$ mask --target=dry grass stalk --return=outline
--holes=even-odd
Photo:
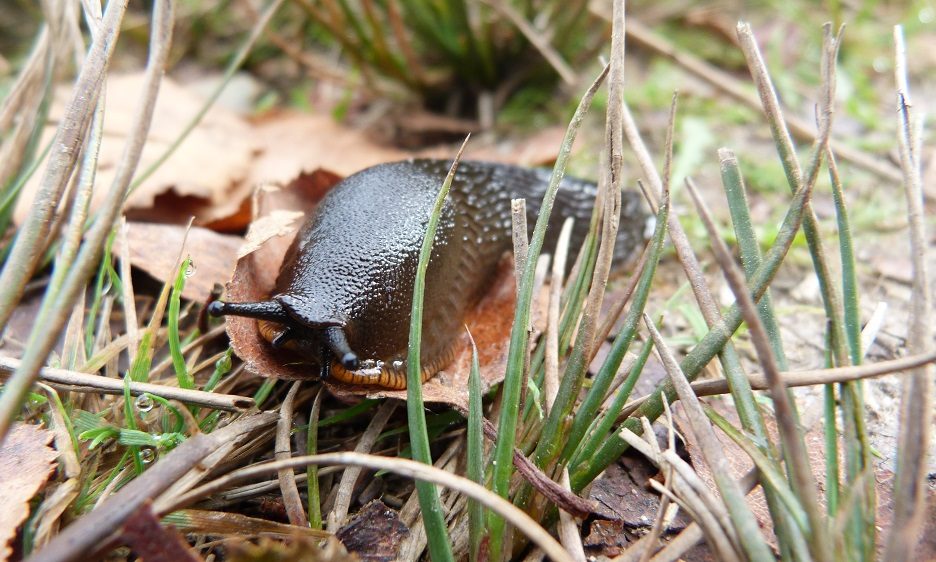
[[[933,410],[934,370],[932,364],[916,368],[909,378],[903,382],[901,401],[900,428],[897,450],[897,471],[894,488],[895,506],[891,530],[887,537],[884,560],[908,560],[912,558],[922,527],[926,504],[927,489],[926,480],[928,451],[932,429]],[[922,353],[932,345],[931,315],[933,309],[927,265],[928,240],[925,227],[920,162],[920,150],[907,79],[906,50],[901,26],[894,26],[894,37],[896,56],[895,74],[898,92],[899,146],[904,188],[907,201],[913,276],[913,285],[908,333],[908,348],[911,353]]]
[[[296,395],[303,381],[294,381],[281,405],[279,419],[277,425],[274,455],[276,460],[283,460],[291,457],[291,432],[293,423],[294,405]],[[308,526],[308,521],[297,486],[295,472],[291,469],[286,469],[278,472],[278,477],[286,511],[290,524],[304,528]]]
[[[728,459],[697,397],[693,392],[675,357],[663,339],[649,315],[644,313],[644,322],[654,342],[654,347],[674,386],[689,420],[689,426],[698,443],[704,459],[710,470],[724,500],[726,509],[731,517],[730,526],[737,529],[739,539],[748,557],[753,560],[769,560],[773,558],[761,534],[756,521],[744,498],[745,494],[732,475]]]
[[[346,522],[355,484],[362,471],[361,466],[351,466],[345,470],[339,484],[334,507],[327,517],[327,531],[334,533]],[[367,428],[360,438],[355,448],[355,453],[369,454],[397,405],[396,401],[388,400],[383,402],[373,417]]]
[[[560,540],[575,562],[585,562],[586,558],[579,525],[575,521],[574,516],[564,511],[560,510],[559,515],[559,534]],[[569,475],[567,467],[563,467],[559,484],[571,493],[571,489],[569,479]]]
[[[245,411],[255,406],[253,399],[246,396],[223,394],[149,383],[128,382],[131,395],[138,396],[147,393],[167,399],[224,411],[239,412]],[[118,396],[123,394],[125,382],[120,379],[49,367],[43,367],[39,372],[39,379],[55,387],[77,392],[92,392]],[[14,358],[0,357],[0,379],[8,377],[20,367],[21,362]]]
[[[559,387],[559,331],[560,303],[562,288],[562,281],[567,259],[573,219],[569,218],[564,223],[558,239],[552,266],[550,281],[550,291],[547,320],[544,381],[543,385],[544,401],[547,411],[552,409]]]

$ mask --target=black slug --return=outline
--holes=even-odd
[[[327,194],[296,236],[285,257],[270,300],[249,303],[213,302],[208,309],[212,315],[236,315],[258,319],[261,335],[274,346],[290,348],[321,367],[323,374],[351,384],[403,389],[406,385],[405,368],[413,289],[418,255],[433,204],[450,166],[450,161],[422,159],[377,165],[347,177]],[[550,177],[549,171],[467,160],[459,165],[440,219],[426,278],[421,365],[424,382],[452,361],[465,316],[489,287],[502,255],[511,249],[510,199],[525,198],[531,233]],[[543,251],[552,251],[564,218],[575,217],[571,248],[577,248],[587,233],[596,191],[594,183],[567,177],[559,188]],[[616,256],[628,257],[643,240],[647,217],[636,192],[623,192]]]

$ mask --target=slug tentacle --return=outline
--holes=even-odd
[[[351,371],[357,370],[359,366],[359,361],[357,356],[352,350],[349,345],[343,329],[337,326],[333,326],[325,329],[323,333],[323,339],[330,350],[339,361],[344,368]]]
[[[229,315],[240,316],[283,323],[289,323],[290,317],[279,302],[272,300],[266,301],[237,303],[218,301],[214,301],[210,303],[207,309],[208,313],[213,316],[218,316]]]

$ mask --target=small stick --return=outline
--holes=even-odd
[[[147,393],[170,400],[177,400],[184,403],[208,407],[214,409],[235,412],[240,412],[256,407],[252,398],[238,395],[220,394],[149,383],[129,382],[130,395],[137,396]],[[112,395],[123,395],[125,381],[117,379],[49,367],[43,367],[39,372],[39,380],[47,383],[52,386],[78,392],[96,392]],[[6,380],[20,365],[20,360],[7,357],[0,357],[0,379]]]
[[[560,304],[563,276],[565,268],[573,219],[568,218],[564,223],[560,234],[555,252],[550,282],[550,292],[547,319],[544,383],[544,397],[547,412],[552,409],[559,387],[559,355],[558,351]]]
[[[327,518],[327,528],[329,532],[335,533],[346,521],[351,502],[354,485],[363,469],[360,465],[351,465],[344,472],[340,481],[333,509]],[[355,453],[364,454],[370,453],[380,434],[381,434],[396,406],[396,401],[385,401],[374,415],[370,423],[355,447]]]
[[[296,395],[303,381],[294,381],[281,405],[275,440],[275,449],[274,453],[276,461],[291,458],[290,438],[293,418],[293,407]],[[289,523],[303,528],[308,527],[308,520],[305,513],[297,486],[295,472],[290,469],[278,470],[278,478]]]
[[[781,372],[781,380],[787,388],[839,383],[894,374],[901,374],[910,369],[936,362],[936,350],[930,352],[877,363],[858,366],[813,370]],[[691,386],[697,396],[709,396],[730,393],[728,381],[724,379],[693,382]],[[760,373],[747,374],[752,390],[768,390],[766,377]],[[622,409],[621,418],[627,417],[651,396],[645,395],[630,402]]]

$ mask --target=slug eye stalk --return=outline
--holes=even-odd
[[[235,303],[216,301],[210,303],[207,310],[209,314],[216,317],[229,315],[246,317],[275,322],[283,325],[287,328],[281,332],[270,342],[276,349],[297,337],[290,325],[294,320],[279,302],[275,300],[254,302],[242,303]],[[352,351],[343,329],[339,326],[328,326],[321,330],[321,338],[327,348],[347,371],[356,371],[360,364],[357,354]]]
[[[290,322],[291,318],[280,303],[274,300],[256,302],[238,303],[215,301],[209,304],[207,310],[210,315],[216,317],[230,315],[247,317],[262,320],[267,320],[287,324]]]

